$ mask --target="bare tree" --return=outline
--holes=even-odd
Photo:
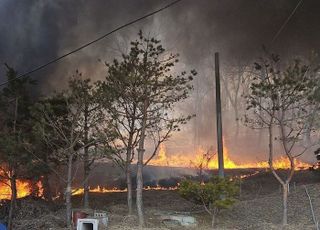
[[[127,76],[127,71],[123,72],[119,72],[118,68],[119,68],[117,61],[114,65],[109,67],[106,82],[102,82],[100,86],[100,93],[106,97],[102,97],[104,107],[111,117],[114,122],[111,124],[116,133],[118,140],[113,143],[113,146],[117,149],[114,153],[111,158],[124,172],[126,176],[127,190],[127,202],[129,215],[131,215],[133,211],[132,202],[132,195],[133,191],[132,184],[132,164],[135,154],[135,148],[137,147],[140,135],[141,129],[139,122],[139,120],[141,113],[137,107],[134,82],[127,81],[127,86],[132,92],[128,90],[124,90],[124,86],[122,81],[118,81]],[[103,99],[104,98],[108,98],[108,95],[115,99],[111,101]]]
[[[236,124],[236,129],[235,136],[237,137],[239,133],[240,124],[240,120],[241,116],[240,113],[243,112],[241,109],[245,103],[241,96],[246,89],[247,87],[247,83],[249,78],[248,76],[250,71],[248,65],[244,64],[245,65],[238,64],[236,67],[232,68],[228,67],[229,71],[225,73],[222,79],[225,90],[226,95],[229,100],[229,101],[234,112],[234,116]]]
[[[86,79],[82,80],[82,74],[76,71],[76,74],[69,80],[69,87],[72,94],[77,95],[77,100],[81,100],[82,106],[80,109],[80,117],[78,121],[78,125],[83,131],[81,138],[81,143],[83,146],[83,153],[81,157],[83,161],[84,171],[84,180],[83,184],[84,194],[83,205],[85,208],[89,208],[89,177],[93,163],[97,159],[105,157],[104,151],[97,151],[98,146],[111,146],[107,144],[115,138],[114,131],[111,127],[111,122],[108,114],[103,109],[103,103],[101,103],[101,94],[96,85],[90,82],[90,79]]]
[[[71,202],[72,190],[72,183],[76,174],[73,170],[73,164],[75,160],[83,158],[85,163],[85,171],[84,186],[88,193],[88,178],[90,170],[90,166],[97,157],[100,157],[95,150],[97,146],[102,144],[104,146],[113,138],[109,139],[112,128],[104,126],[105,116],[102,112],[96,98],[91,92],[92,88],[89,84],[89,80],[71,79],[69,83],[69,90],[55,95],[39,102],[33,107],[33,115],[38,121],[35,128],[43,140],[54,152],[55,158],[59,165],[66,165],[67,172],[65,177],[61,175],[59,179],[65,183],[65,197],[67,225],[71,228],[71,218],[72,206]],[[88,207],[88,199],[86,204]]]
[[[134,153],[135,147],[138,147],[137,152],[138,157],[137,162],[137,208],[140,226],[144,226],[143,203],[142,199],[143,179],[142,174],[144,165],[150,161],[152,157],[156,154],[160,144],[169,138],[172,132],[179,130],[179,126],[185,124],[192,116],[176,115],[173,110],[175,104],[187,98],[192,88],[191,82],[196,72],[192,71],[189,75],[184,71],[179,75],[175,75],[172,70],[173,66],[178,62],[178,55],[166,53],[160,42],[154,38],[146,38],[140,30],[138,39],[131,43],[131,49],[129,54],[124,54],[121,61],[115,60],[112,64],[108,64],[108,74],[105,82],[106,92],[113,92],[113,105],[109,107],[109,111],[117,122],[117,126],[126,155],[125,159],[120,155],[116,158],[125,164],[125,168],[128,173],[129,165],[132,161]],[[145,141],[149,139],[155,143],[154,147],[151,151],[150,158],[145,161],[144,155],[145,149]],[[127,174],[127,186],[129,187],[128,174]],[[128,205],[130,191],[128,189]],[[145,136],[149,133],[149,137]]]
[[[170,54],[165,54],[165,49],[161,46],[159,41],[153,38],[146,38],[140,31],[138,40],[132,44],[131,55],[135,60],[135,64],[134,68],[138,73],[140,83],[139,87],[141,96],[140,97],[142,103],[138,104],[142,112],[141,123],[142,121],[138,152],[137,173],[137,207],[140,227],[144,225],[142,192],[143,186],[143,179],[142,175],[144,163],[145,139],[145,131],[160,133],[155,144],[154,153],[158,150],[159,145],[170,137],[172,131],[179,131],[179,126],[185,124],[192,116],[177,116],[173,115],[173,108],[175,104],[187,98],[192,87],[190,83],[196,73],[192,70],[190,75],[186,75],[184,71],[179,75],[174,76],[171,72],[174,65],[178,60],[178,55]],[[152,153],[151,157],[155,155]]]
[[[198,175],[201,183],[204,183],[204,170],[208,169],[210,161],[212,160],[216,153],[215,154],[212,150],[212,147],[210,147],[207,151],[203,152],[200,158],[195,161],[191,161],[190,164],[198,170]]]
[[[305,130],[304,123],[313,115],[314,111],[305,109],[312,104],[309,98],[313,90],[315,76],[315,72],[308,66],[302,64],[297,60],[283,71],[280,70],[280,60],[278,56],[273,54],[267,59],[262,59],[260,63],[254,63],[257,71],[265,73],[261,76],[256,76],[251,83],[249,95],[247,95],[248,111],[250,115],[246,117],[247,124],[253,128],[267,128],[269,136],[269,166],[272,173],[282,186],[283,192],[283,225],[287,225],[287,214],[288,190],[290,182],[294,174],[295,166],[295,159],[306,151],[311,146],[302,146],[302,140]],[[290,168],[286,178],[282,178],[273,166],[274,158],[274,140],[280,140],[281,148],[287,158],[290,162]]]

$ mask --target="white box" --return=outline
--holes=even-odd
[[[99,220],[97,219],[78,219],[77,224],[77,230],[98,230],[98,228]]]

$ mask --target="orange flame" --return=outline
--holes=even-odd
[[[32,186],[30,181],[24,180],[18,180],[16,181],[17,191],[17,198],[22,198],[32,194]],[[8,180],[2,180],[0,183],[0,200],[5,199],[11,199],[11,189],[9,185],[10,181]],[[37,195],[40,197],[43,195],[43,189],[41,181],[36,182],[36,186],[39,192]]]
[[[17,198],[22,198],[32,194],[33,190],[33,188],[36,188],[37,192],[36,196],[42,197],[43,195],[43,186],[41,181],[39,181],[34,185],[31,184],[33,183],[29,180],[23,180],[18,179],[16,182],[17,194]],[[11,199],[11,193],[10,180],[8,179],[1,179],[0,182],[0,200],[5,199]],[[0,173],[0,177],[2,178],[6,178],[7,177],[3,175],[10,175],[10,173],[8,172],[3,171],[1,168]]]
[[[116,188],[109,189],[102,187],[98,186],[94,188],[89,188],[89,192],[96,193],[110,193],[121,192],[125,192],[128,190],[126,189],[122,189],[124,190]],[[72,195],[79,195],[84,194],[84,189],[82,188],[76,188],[78,189],[73,189],[72,191]]]
[[[127,189],[122,189],[114,188],[110,189],[98,186],[97,187],[91,188],[89,188],[89,192],[94,193],[118,193],[127,192]],[[163,187],[159,186],[153,187],[148,186],[143,188],[143,190],[147,191],[150,190],[156,190],[156,191],[160,190],[164,190],[168,191],[175,190],[179,187],[175,186],[176,187]],[[83,188],[79,188],[77,189],[73,189],[72,191],[72,195],[79,195],[84,194],[84,190]]]
[[[194,157],[184,154],[176,154],[168,156],[166,152],[165,145],[161,144],[159,150],[158,155],[148,163],[151,165],[158,166],[184,167],[191,167],[196,168],[201,166],[205,169],[218,169],[218,161],[217,154],[206,152],[203,148],[199,148]],[[241,163],[236,162],[231,159],[228,150],[225,146],[223,149],[224,155],[224,167],[227,169],[231,169],[258,168],[269,168],[269,164],[268,161],[257,162]],[[288,158],[284,157],[280,157],[280,158],[273,161],[273,167],[277,169],[290,169],[290,162]],[[308,169],[311,165],[298,160],[299,159],[294,159],[295,169]]]

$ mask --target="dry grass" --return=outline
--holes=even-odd
[[[281,222],[282,213],[281,200],[281,194],[276,180],[268,173],[262,173],[243,182],[242,186],[243,190],[240,200],[236,203],[232,209],[223,211],[220,215],[217,221],[217,229],[242,229],[253,230],[260,229],[264,230],[275,229],[282,229]],[[146,229],[170,229],[181,230],[186,228],[173,225],[169,225],[159,219],[159,214],[164,213],[183,213],[193,215],[197,220],[198,226],[194,228],[188,228],[192,230],[199,229],[211,229],[210,224],[210,217],[203,211],[201,206],[198,206],[180,197],[177,191],[144,191],[144,202],[146,218]],[[315,183],[319,178],[314,176],[308,172],[298,172],[295,178],[297,186],[295,190],[292,188],[289,196],[288,219],[289,225],[283,228],[288,230],[315,229],[313,223],[308,199],[302,185],[304,183],[309,183],[308,188],[314,207],[316,216],[320,218],[320,183]],[[56,204],[50,204],[43,201],[34,201],[26,199],[21,201],[19,212],[17,213],[16,226],[17,230],[27,229],[31,230],[42,229],[47,230],[51,228],[58,229],[63,226],[64,216],[65,210]],[[131,216],[127,216],[126,197],[126,193],[107,193],[103,194],[93,193],[89,195],[92,209],[106,210],[108,213],[110,224],[108,229],[113,230],[137,229],[137,219],[135,215]],[[74,208],[81,207],[82,201],[82,196],[74,196],[73,201]],[[36,223],[36,227],[32,227]]]

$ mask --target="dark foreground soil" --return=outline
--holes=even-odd
[[[314,177],[310,172],[299,172],[295,178],[295,183],[291,186],[289,198],[288,217],[289,224],[286,228],[282,228],[281,223],[282,211],[281,194],[278,184],[269,173],[261,173],[242,182],[241,194],[238,201],[231,209],[222,211],[218,217],[216,229],[250,229],[254,230],[259,229],[265,230],[274,229],[285,229],[294,230],[315,229],[311,213],[309,201],[305,191],[305,185],[311,197],[315,213],[317,219],[320,219],[320,185],[318,176]],[[178,230],[187,228],[160,220],[160,215],[173,213],[190,215],[196,218],[198,226],[187,229],[211,229],[210,224],[210,217],[203,211],[202,207],[194,204],[180,197],[176,191],[144,191],[144,202],[146,218],[146,229],[174,229]],[[65,210],[62,204],[57,201],[54,203],[49,203],[40,199],[23,198],[18,201],[18,210],[16,214],[15,225],[15,230],[63,229],[64,224]],[[109,230],[137,229],[137,219],[135,215],[131,216],[127,216],[126,197],[126,193],[90,193],[90,204],[92,209],[95,209],[107,211],[109,219]],[[73,206],[80,209],[82,202],[82,196],[73,196]],[[6,205],[2,204],[1,209],[3,210]]]
[[[250,200],[241,200],[236,203],[232,209],[223,211],[218,218],[217,229],[281,229],[282,206],[281,195],[278,191],[271,194],[260,196]],[[147,223],[147,227],[152,228],[156,227],[166,229],[185,229],[177,226],[169,226],[164,222],[162,222],[157,218],[159,213],[176,213],[187,214],[193,216],[197,219],[198,226],[190,229],[211,229],[209,216],[204,212],[201,206],[197,206],[181,198],[176,191],[148,191],[144,193],[145,201],[145,207]],[[110,229],[133,229],[131,227],[136,225],[137,221],[134,217],[129,218],[123,215],[127,211],[125,203],[125,194],[92,194],[92,204],[98,209],[108,210],[110,214]],[[312,218],[309,201],[306,194],[303,186],[299,186],[293,191],[291,191],[289,199],[289,215],[288,219],[289,225],[286,229],[315,229]],[[312,200],[317,217],[320,218],[320,184],[307,185],[307,187]],[[82,198],[77,196],[75,204],[80,204]]]

